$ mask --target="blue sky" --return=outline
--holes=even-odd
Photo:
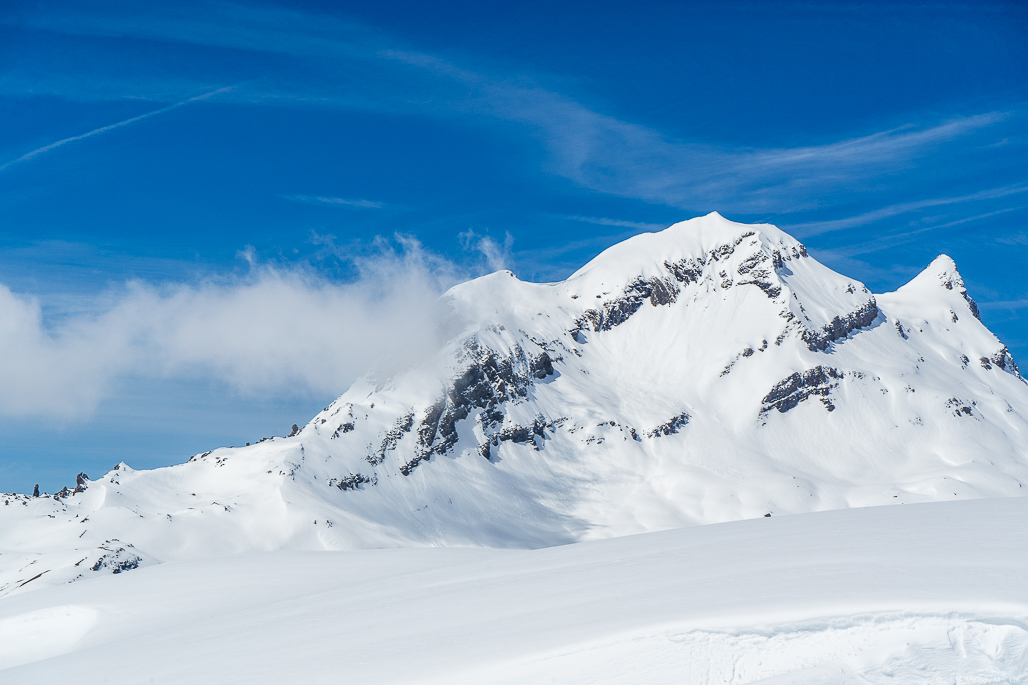
[[[0,371],[7,396],[0,399],[0,490],[59,489],[80,470],[96,476],[123,459],[138,468],[174,463],[209,448],[283,433],[331,401],[379,352],[420,336],[434,296],[453,283],[502,266],[529,280],[560,280],[604,248],[636,233],[715,210],[737,221],[771,221],[804,241],[817,259],[881,292],[899,287],[942,251],[955,258],[985,320],[1020,360],[1028,358],[1028,12],[1023,4],[597,3],[411,3],[383,1],[344,3],[3,3],[0,7],[0,241]]]

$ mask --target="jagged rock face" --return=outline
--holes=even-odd
[[[772,226],[741,226],[713,214],[615,245],[560,284],[524,283],[505,271],[457,286],[443,298],[463,330],[428,361],[394,377],[362,379],[292,436],[198,455],[183,465],[141,473],[124,467],[70,491],[0,506],[0,549],[34,550],[45,537],[49,546],[34,563],[65,569],[79,549],[99,550],[114,537],[145,562],[277,547],[336,548],[428,544],[535,546],[732,519],[853,506],[973,497],[1025,495],[1028,478],[1028,389],[1007,349],[983,326],[951,259],[943,256],[897,292],[873,296],[863,285],[819,265],[801,244]],[[23,571],[2,568],[0,586],[17,590]],[[8,530],[54,530],[17,539]]]
[[[980,360],[982,367],[987,370],[991,370],[993,364],[1000,369],[1009,373],[1020,379],[1021,377],[1018,367],[1005,345],[1002,348],[990,356],[983,356]]]
[[[831,389],[839,385],[838,381],[842,376],[838,369],[821,366],[817,366],[812,369],[795,373],[775,385],[762,401],[761,416],[765,416],[773,409],[777,409],[779,413],[784,413],[794,408],[810,397],[817,396],[828,411],[832,411],[836,408],[830,401],[829,396]]]
[[[500,430],[505,417],[502,408],[504,404],[524,401],[534,380],[543,379],[554,373],[551,359],[545,349],[534,356],[527,355],[519,343],[504,357],[479,345],[475,337],[464,342],[464,371],[448,385],[440,398],[426,410],[417,430],[418,439],[415,457],[400,467],[400,472],[406,476],[420,463],[429,459],[433,454],[444,455],[455,446],[459,439],[457,423],[466,419],[476,410],[486,439],[479,447],[479,452],[488,457],[488,443],[497,444],[498,440],[528,441],[528,428],[516,426]],[[411,431],[412,423],[408,421],[404,430]]]

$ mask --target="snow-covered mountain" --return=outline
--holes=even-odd
[[[1003,344],[982,324],[952,260],[942,255],[897,292],[879,295],[811,259],[803,245],[773,226],[734,224],[715,213],[616,244],[560,284],[527,283],[504,271],[456,286],[442,299],[460,333],[413,368],[383,378],[370,373],[293,435],[197,455],[182,465],[137,472],[123,463],[103,477],[51,496],[4,495],[0,513],[0,594],[159,562],[260,550],[433,546],[533,547],[761,516],[884,504],[1025,495],[1028,478],[1028,387]],[[410,331],[429,342],[432,332]]]

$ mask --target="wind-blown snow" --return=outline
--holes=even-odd
[[[163,562],[272,550],[322,550],[422,546],[538,547],[709,523],[853,507],[1024,495],[1028,474],[1028,387],[1003,344],[981,322],[952,260],[943,256],[898,292],[880,295],[816,262],[799,242],[772,226],[738,224],[712,214],[613,246],[560,284],[526,283],[503,271],[452,288],[442,299],[453,315],[439,327],[460,330],[439,355],[393,376],[368,374],[294,435],[198,455],[183,465],[138,472],[124,465],[71,491],[48,497],[4,496],[0,511],[0,596]],[[412,339],[435,337],[437,331],[413,329]]]
[[[0,601],[0,680],[7,685],[42,682],[203,684],[226,683],[496,683],[715,684],[726,683],[1018,683],[1028,671],[1028,525],[1028,498],[1013,498],[845,510],[729,523],[533,550],[454,548],[272,553],[173,563],[9,597]]]

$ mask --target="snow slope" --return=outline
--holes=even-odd
[[[811,258],[800,243],[773,226],[737,224],[714,213],[612,246],[562,283],[526,283],[503,271],[455,287],[442,298],[451,315],[436,331],[410,331],[428,343],[445,330],[446,345],[399,373],[369,373],[292,437],[269,439],[247,447],[216,449],[174,467],[138,472],[123,464],[103,477],[52,497],[3,496],[0,508],[0,596],[161,562],[274,550],[322,550],[422,546],[536,547],[748,518],[876,505],[1025,495],[1028,478],[1028,387],[1003,344],[981,323],[952,260],[942,255],[909,284],[894,293],[873,296],[861,283],[833,272]]]
[[[1028,669],[1028,498],[1012,498],[868,508],[758,519],[532,550],[453,548],[268,553],[161,565],[117,577],[103,577],[5,598],[0,603],[0,680],[7,685],[42,682],[199,684],[230,683],[608,683],[979,683],[1020,682]]]

